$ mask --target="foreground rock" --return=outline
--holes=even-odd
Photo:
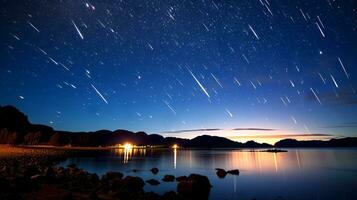
[[[152,168],[150,171],[154,174],[157,174],[159,171],[159,169],[155,167],[156,168]]]
[[[151,185],[159,185],[160,183],[158,180],[154,179],[150,179],[145,182],[149,183]]]
[[[216,175],[220,178],[226,178],[224,177],[228,174],[227,173],[224,169],[218,168],[216,168]]]
[[[228,174],[235,175],[239,175],[240,171],[238,169],[230,170],[226,171],[226,170],[219,168],[214,169],[216,170],[216,175],[220,178],[226,178],[224,177]]]
[[[239,175],[240,173],[241,172],[237,169],[233,170],[231,170],[227,171],[228,174],[235,175]]]
[[[194,200],[201,199],[208,199],[210,191],[212,186],[210,183],[209,179],[205,176],[204,176],[197,174],[191,174],[188,178],[188,180],[179,182],[177,186],[177,192],[181,195],[186,199],[196,199]]]
[[[128,176],[123,180],[123,186],[131,192],[143,192],[143,188],[145,184],[145,182],[140,177],[136,177]]]
[[[188,177],[186,176],[180,176],[176,178],[176,180],[177,182],[186,181],[188,180]]]
[[[165,182],[173,182],[175,180],[175,176],[171,175],[165,175],[163,179],[161,179]]]
[[[124,175],[120,172],[110,172],[106,173],[103,177],[103,179],[113,180],[114,179],[119,179],[123,178]]]

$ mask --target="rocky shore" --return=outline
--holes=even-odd
[[[0,199],[103,199],[107,200],[114,199],[139,199],[162,200],[175,199],[208,199],[209,193],[212,186],[207,177],[197,174],[176,178],[169,175],[163,176],[163,181],[177,181],[177,191],[169,191],[162,195],[151,192],[145,192],[143,188],[145,184],[158,184],[157,180],[150,180],[144,181],[141,177],[125,176],[119,172],[109,172],[101,177],[78,168],[73,164],[66,167],[54,167],[55,164],[72,156],[77,156],[81,152],[56,149],[37,148],[39,149],[4,146],[0,146]],[[158,169],[153,169],[154,174]]]

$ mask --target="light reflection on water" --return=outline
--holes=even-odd
[[[76,163],[79,167],[101,175],[108,171],[120,171],[128,175],[141,176],[144,180],[154,178],[159,180],[166,174],[172,174],[177,176],[198,173],[208,176],[213,186],[210,196],[211,199],[275,199],[280,196],[286,199],[357,199],[357,195],[353,191],[357,189],[357,149],[291,149],[285,153],[273,153],[250,151],[228,150],[198,150],[168,149],[164,150],[154,149],[137,149],[118,149],[103,155],[87,158],[71,158],[60,165],[66,165],[70,163]],[[146,183],[145,190],[161,193],[176,189],[176,183],[162,183],[158,186],[150,186]],[[215,174],[214,168],[237,169],[241,171],[240,176],[229,175],[220,180]],[[157,167],[161,170],[157,175],[153,175],[149,170],[153,167]],[[139,172],[132,172],[133,168]]]
[[[177,163],[177,148],[174,148],[173,151],[174,160],[173,163],[174,169],[176,169]]]
[[[138,156],[145,157],[146,153],[146,149],[144,148],[136,149],[138,148],[122,148],[118,149],[115,149],[114,152],[115,154],[123,157],[123,162],[124,164],[128,163],[133,156]]]

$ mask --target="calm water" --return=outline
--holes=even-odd
[[[167,150],[114,150],[104,155],[93,157],[72,158],[60,164],[62,167],[74,162],[78,167],[100,175],[110,171],[120,171],[126,175],[139,176],[146,180],[152,178],[160,180],[165,174],[172,174],[177,176],[198,173],[208,176],[213,187],[210,193],[210,199],[233,199],[250,200],[254,198],[261,199],[286,199],[290,200],[299,199],[357,199],[357,149],[291,149],[285,153],[252,152],[237,150],[177,150],[169,149]],[[160,193],[176,189],[176,183],[163,183],[158,186],[145,185],[145,190]],[[227,175],[223,180],[216,177],[214,167],[229,169],[239,169],[241,172],[239,176]],[[161,170],[157,175],[153,175],[149,170],[153,167],[157,167]],[[133,169],[140,170],[134,174]]]

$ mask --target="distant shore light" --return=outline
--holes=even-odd
[[[133,145],[129,143],[125,143],[124,145],[124,149],[132,149],[133,147]]]
[[[180,147],[176,144],[175,144],[171,146],[173,147],[171,148],[176,149]]]

